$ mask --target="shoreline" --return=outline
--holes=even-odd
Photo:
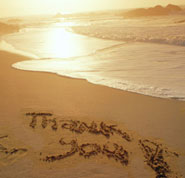
[[[100,65],[98,61],[96,61],[96,56],[94,57],[92,56],[95,60],[95,64],[102,66],[102,74],[99,74],[99,70],[89,64],[83,64],[90,68],[88,73],[84,68],[79,66],[79,70],[71,68],[67,66],[67,70],[63,66],[63,60],[55,59],[54,58],[48,59],[29,60],[25,61],[18,62],[13,64],[13,67],[22,70],[42,72],[48,72],[55,73],[61,76],[65,76],[76,78],[81,78],[85,79],[89,82],[96,85],[103,85],[108,87],[122,90],[140,94],[147,96],[158,97],[156,98],[175,99],[181,101],[185,101],[185,94],[183,90],[184,87],[183,82],[183,75],[176,75],[183,71],[179,71],[179,72],[175,70],[174,76],[170,77],[169,71],[165,68],[163,68],[163,64],[159,67],[158,72],[155,68],[156,71],[152,73],[148,72],[151,70],[146,71],[147,75],[141,74],[143,75],[138,75],[139,72],[143,73],[144,69],[139,66],[135,73],[130,70],[127,71],[127,67],[123,67],[119,75],[120,75],[116,77],[116,73],[120,70],[115,69],[115,73],[110,74],[105,70],[111,70],[107,68]],[[84,56],[78,59],[84,61],[90,59],[91,61],[91,56],[87,56],[87,58]],[[71,59],[69,58],[70,63],[75,66],[76,62],[75,58]],[[148,44],[135,43],[130,46],[141,45],[142,48]],[[57,65],[62,67],[55,68],[51,66]],[[150,83],[150,77],[154,79]],[[135,65],[135,64],[131,63],[130,66]],[[162,46],[164,47],[168,49],[167,46]],[[114,54],[111,58],[114,59]],[[156,63],[160,63],[157,60]],[[176,64],[171,65],[170,63],[171,67]],[[164,70],[166,72],[160,72]],[[156,67],[154,63],[154,68]],[[134,71],[134,66],[132,70]],[[79,72],[82,70],[84,72]],[[122,75],[126,77],[121,77]],[[137,66],[136,60],[135,62]],[[104,58],[101,59],[105,60]],[[78,62],[77,67],[78,69]]]
[[[3,139],[0,143],[11,146],[14,144],[19,148],[25,147],[28,151],[31,150],[27,155],[18,159],[14,163],[8,164],[2,169],[0,169],[5,177],[13,177],[17,175],[29,176],[30,177],[38,176],[42,177],[45,163],[40,170],[39,163],[35,168],[36,172],[32,174],[31,172],[34,161],[38,157],[38,153],[44,150],[47,151],[48,141],[55,142],[60,136],[59,131],[50,133],[49,127],[44,130],[41,126],[34,129],[29,127],[29,124],[25,117],[24,112],[26,109],[30,112],[43,111],[50,111],[60,118],[83,121],[89,124],[93,121],[97,123],[101,122],[114,123],[128,131],[136,140],[141,138],[146,139],[152,139],[163,143],[171,148],[182,153],[178,163],[181,174],[185,175],[184,164],[184,159],[185,155],[184,151],[185,147],[184,139],[185,133],[184,124],[185,126],[185,102],[171,99],[165,99],[153,97],[116,89],[90,83],[85,80],[65,77],[54,75],[48,72],[37,72],[16,70],[10,66],[16,62],[29,59],[26,57],[2,51],[0,51],[1,65],[1,82],[0,93],[1,97],[0,108],[0,121],[1,135],[9,135],[9,137]],[[97,160],[94,158],[88,160],[80,158],[75,154],[74,158],[70,158],[63,162],[67,165],[71,162],[76,162],[80,161],[83,166],[89,165],[84,169],[88,172],[98,168],[94,164]],[[95,138],[87,133],[83,136],[74,133],[70,136],[75,136],[80,143],[86,139],[95,141],[99,144],[107,139],[100,135]],[[107,159],[100,157],[98,164],[102,166],[103,161],[106,165],[101,173],[102,174],[108,170],[117,171],[116,178],[118,173],[122,174],[125,170],[118,167],[110,168],[110,164],[114,165],[114,161],[109,164]],[[73,165],[66,173],[62,168],[63,174],[71,178],[73,176],[68,173],[74,170],[82,171],[82,167]],[[47,177],[51,177],[56,174],[51,169],[55,170],[55,166],[58,167],[62,166],[62,161],[57,162],[52,165]],[[139,167],[140,162],[136,161],[135,177],[141,174],[143,168]],[[25,168],[26,172],[18,172],[13,176],[8,170],[14,171],[19,170],[21,165]],[[149,167],[149,172],[143,173],[142,177],[147,177],[149,173],[155,177]],[[10,143],[4,142],[11,137],[14,141]],[[130,175],[134,168],[129,167]],[[24,150],[22,149],[19,155],[23,155]],[[61,149],[61,147],[56,146],[55,150]],[[120,141],[117,137],[112,141]],[[90,173],[90,177],[93,177],[93,172]],[[125,142],[126,147],[131,148]],[[115,174],[109,172],[110,176]],[[136,151],[136,155],[141,153]],[[23,166],[27,162],[27,167]],[[64,135],[69,133],[62,132]],[[0,163],[4,161],[0,159]],[[133,147],[134,152],[136,147]],[[136,146],[138,144],[132,143]]]
[[[56,75],[63,78],[67,78],[76,80],[80,80],[85,81],[94,85],[98,85],[110,88],[117,90],[123,91],[124,92],[128,92],[136,94],[141,95],[148,97],[157,98],[159,99],[172,100],[183,102],[185,102],[185,98],[183,97],[176,97],[174,96],[170,97],[166,97],[166,98],[158,96],[150,95],[149,95],[142,93],[126,90],[125,90],[118,88],[107,86],[103,84],[99,83],[94,83],[84,78],[76,78],[65,75],[61,75],[55,72],[47,71],[35,70],[29,69],[31,70],[27,69],[23,69],[16,67],[12,66],[17,63],[17,62],[15,63],[14,63],[10,66],[14,69],[17,70],[21,70],[27,72],[25,71],[34,72],[38,72],[52,74]],[[18,61],[18,64],[20,62],[25,62],[23,61]],[[9,51],[6,52],[10,53]],[[15,54],[17,53],[12,53]],[[28,61],[30,60],[25,60]],[[18,55],[20,55],[19,53]],[[31,60],[33,60],[32,58]]]
[[[83,73],[82,76],[79,74],[81,78],[86,78],[87,81],[96,85],[102,85],[113,88],[140,94],[147,95],[154,97],[169,99],[175,99],[181,101],[185,101],[183,89],[184,87],[183,85],[179,85],[179,83],[184,83],[182,82],[176,82],[175,79],[171,81],[170,77],[167,78],[166,80],[169,80],[168,84],[164,85],[162,84],[166,82],[165,78],[162,80],[159,79],[164,77],[163,76],[170,76],[170,74],[170,73],[166,71],[167,73],[162,73],[158,76],[156,70],[156,75],[154,72],[153,74],[149,72],[150,77],[156,76],[155,75],[159,77],[154,77],[154,82],[150,82],[149,78],[142,81],[145,77],[146,76],[140,76],[141,79],[139,81],[139,76],[134,78],[133,76],[137,76],[137,74],[132,76],[132,71],[127,77],[126,75],[127,80],[125,80],[122,84],[122,78],[116,77],[115,77],[113,73],[113,78],[112,80],[106,79],[106,75],[102,76],[100,74],[100,76],[96,74],[98,77],[92,77],[88,78],[88,74]],[[34,61],[30,63],[26,61],[20,61],[23,63],[15,63],[15,68],[19,68],[23,70],[28,68],[28,70],[31,69],[34,71],[38,71],[39,73],[39,68],[36,66],[46,65],[47,70],[51,72],[51,73],[55,73],[56,71],[57,75],[59,75],[63,76],[63,71],[62,73],[58,72],[55,68],[47,68],[47,65],[54,65],[50,62],[49,58],[44,61],[42,60],[46,58],[43,58],[39,60],[39,57],[33,54],[19,50],[14,49],[10,43],[10,47],[9,51],[10,53],[12,52],[16,54],[26,56],[34,59],[38,59],[38,61]],[[69,70],[71,75],[71,76],[75,78],[78,73],[73,74],[73,70]],[[180,75],[178,76],[173,77],[180,80],[178,81],[183,81],[183,77],[182,79]],[[138,42],[134,42],[134,44],[144,45],[144,43]],[[69,33],[73,33],[75,35],[81,35],[70,30]],[[163,45],[161,44],[149,43],[147,44],[152,45]],[[168,45],[166,43],[164,47],[168,49]],[[40,69],[41,73],[46,71],[42,71],[44,67]],[[163,68],[162,68],[158,71],[165,71]],[[142,73],[143,69],[140,69],[140,71],[135,70]],[[85,37],[91,38],[87,35],[83,35]],[[117,42],[116,46],[120,45],[118,41]],[[98,40],[98,38],[94,37],[93,38]],[[147,45],[146,43],[144,47],[148,46]],[[39,65],[37,65],[37,62],[39,62]],[[99,76],[100,80],[96,79],[98,78]],[[131,77],[131,80],[129,80],[129,77]],[[56,62],[53,59],[54,63]],[[129,81],[133,81],[134,82],[129,82]],[[134,64],[130,64],[128,65],[132,65]],[[5,45],[6,47],[6,42]],[[160,46],[159,49],[160,51]],[[65,76],[65,71],[64,74]]]

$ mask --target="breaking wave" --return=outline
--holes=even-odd
[[[103,39],[130,42],[139,42],[156,43],[163,44],[176,45],[185,46],[185,27],[179,28],[173,27],[166,29],[167,28],[160,29],[151,28],[153,29],[145,28],[134,28],[136,27],[130,28],[126,28],[119,30],[112,28],[105,32],[105,29],[100,27],[95,28],[95,27],[90,26],[92,27],[73,27],[73,30],[77,33]],[[161,29],[163,33],[161,33]],[[166,30],[166,32],[163,31]]]

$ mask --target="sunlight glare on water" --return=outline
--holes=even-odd
[[[109,40],[105,40],[94,38],[90,38],[86,36],[73,33],[68,31],[66,27],[52,26],[54,27],[44,29],[44,30],[39,33],[35,30],[32,31],[29,38],[33,38],[27,40],[29,44],[27,45],[27,49],[28,51],[35,46],[37,54],[34,54],[42,58],[69,58],[74,57],[85,56],[93,53],[97,50],[102,49],[108,47],[112,45],[119,44],[119,42]],[[22,37],[23,39],[27,38],[28,34],[25,33]]]
[[[73,37],[76,36],[71,33],[67,32],[65,28],[54,28],[54,29],[50,31],[48,36],[46,45],[46,49],[49,49],[50,52],[54,54],[53,55],[59,58],[66,58],[70,57],[74,54],[79,54],[82,49],[83,46],[84,49],[84,45],[82,46],[82,44],[76,38]]]

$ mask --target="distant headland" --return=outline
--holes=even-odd
[[[13,32],[17,32],[20,28],[18,25],[8,24],[1,22],[0,23],[0,35],[5,34],[12,33]]]
[[[165,7],[161,7],[163,6],[158,5],[154,7],[148,8],[140,8],[128,11],[129,12],[124,13],[124,16],[127,17],[136,17],[153,16],[160,16],[167,15],[181,11],[183,10],[179,7],[180,6],[169,4]]]

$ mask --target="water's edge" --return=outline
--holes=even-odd
[[[24,69],[26,68],[22,67],[21,68],[22,62],[26,62],[28,61],[21,61],[21,62],[17,62],[13,64],[12,65],[11,67],[17,70],[28,71],[37,72],[41,72],[55,74],[59,76],[60,77],[64,77],[77,80],[84,80],[92,84],[99,85],[111,88],[118,90],[134,93],[142,95],[149,97],[151,97],[163,99],[176,100],[181,102],[185,102],[185,98],[183,97],[167,97],[155,95],[150,95],[131,90],[127,90],[116,87],[106,84],[106,85],[100,82],[96,82],[91,80],[86,79],[88,78],[84,78],[76,77],[71,75],[67,75],[59,73],[52,71],[47,70],[29,69],[30,68]],[[27,62],[32,61],[31,59]]]

